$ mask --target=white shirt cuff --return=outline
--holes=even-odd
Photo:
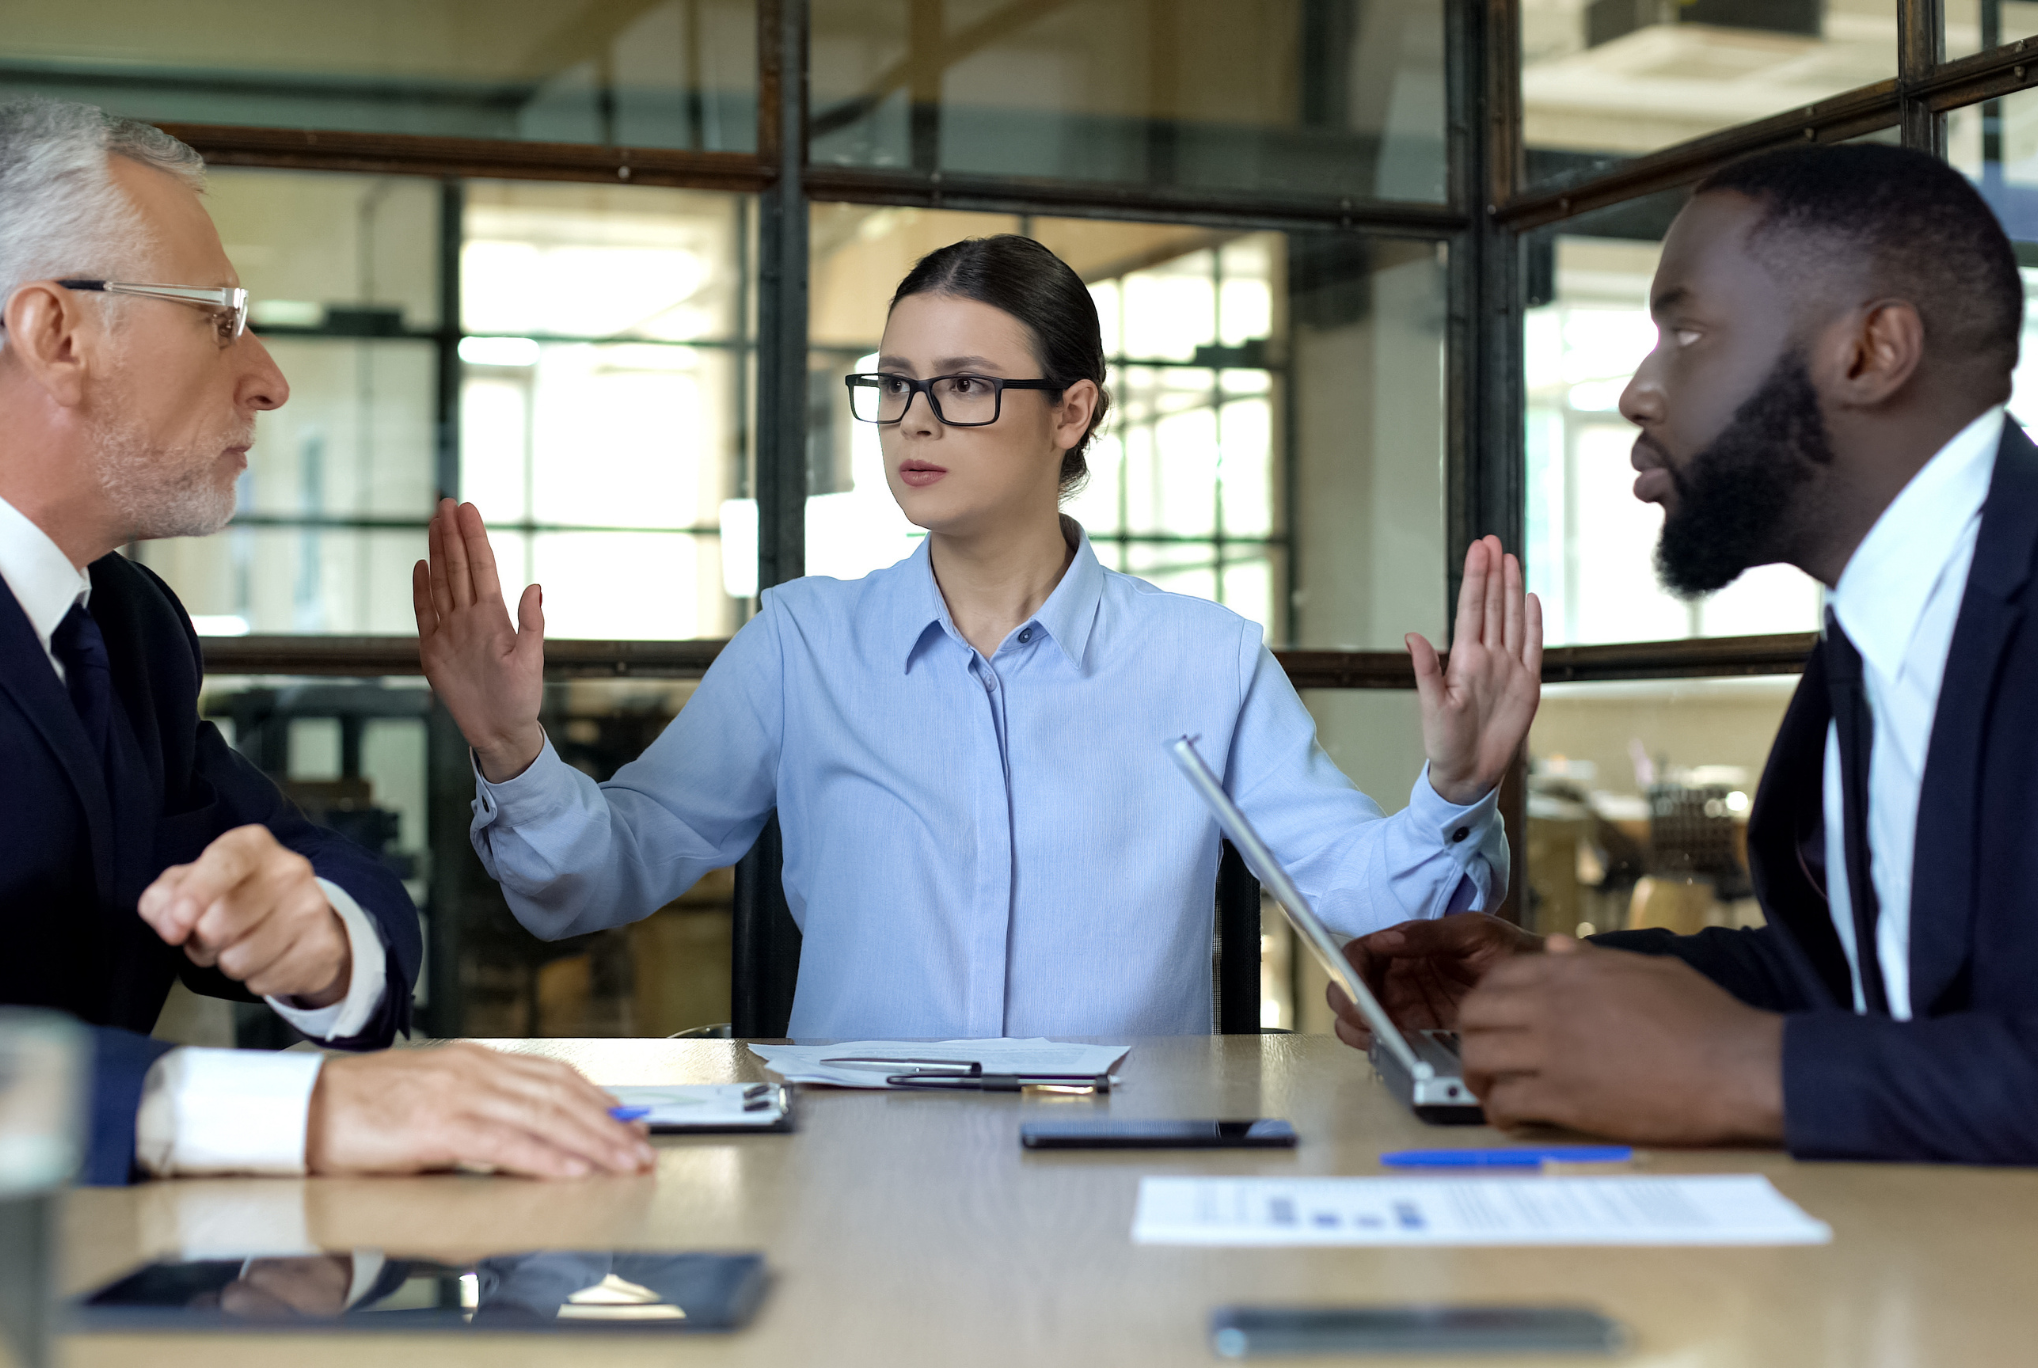
[[[317,1040],[328,1041],[359,1035],[380,1008],[387,988],[386,950],[374,925],[347,890],[321,877],[317,881],[345,928],[351,952],[350,986],[343,1000],[323,1008],[310,1009],[291,1006],[286,1000],[268,996],[265,1001],[288,1023],[302,1033]]]
[[[386,1257],[381,1251],[370,1249],[355,1249],[352,1253],[353,1273],[345,1304],[350,1310],[372,1289],[386,1264]]]
[[[324,1057],[310,1051],[249,1051],[183,1047],[171,1051],[150,1066],[136,1120],[137,1160],[153,1175],[241,1173],[303,1175],[309,1104]]]

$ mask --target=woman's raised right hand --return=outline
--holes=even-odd
[[[417,561],[413,571],[413,598],[419,633],[421,663],[433,689],[455,719],[489,782],[503,782],[522,773],[543,750],[544,736],[539,720],[543,686],[543,624],[541,587],[533,583],[525,589],[518,606],[518,626],[510,624],[485,526],[475,506],[442,500],[428,531],[429,561]]]

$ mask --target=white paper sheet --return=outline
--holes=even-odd
[[[841,1068],[820,1063],[830,1058],[966,1061],[981,1062],[984,1072],[996,1074],[1104,1074],[1130,1050],[1128,1046],[1057,1043],[1044,1038],[955,1040],[935,1042],[859,1041],[820,1046],[774,1045],[748,1045],[777,1074],[792,1082],[829,1084],[842,1087],[883,1089],[889,1087],[884,1072]],[[914,1065],[902,1062],[899,1072],[910,1072]]]
[[[1832,1231],[1782,1196],[1765,1177],[1754,1175],[1666,1177],[1624,1176],[1501,1178],[1143,1178],[1132,1233],[1137,1243],[1282,1246],[1499,1245],[1754,1245],[1827,1243]]]
[[[779,1100],[781,1090],[775,1086],[759,1097],[744,1096],[762,1085],[718,1084],[714,1085],[639,1085],[610,1087],[606,1090],[623,1106],[650,1108],[649,1114],[642,1119],[654,1129],[667,1128],[770,1127],[784,1119],[784,1109]]]

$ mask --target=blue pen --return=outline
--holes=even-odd
[[[622,1122],[627,1122],[641,1119],[649,1115],[653,1109],[647,1106],[616,1106],[609,1109],[611,1117]]]
[[[1537,1169],[1548,1163],[1620,1163],[1632,1160],[1633,1150],[1626,1146],[1531,1146],[1487,1148],[1477,1147],[1383,1152],[1380,1161],[1383,1166],[1393,1168],[1482,1168]]]

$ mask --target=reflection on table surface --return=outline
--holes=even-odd
[[[396,1320],[420,1329],[461,1328],[501,1329],[542,1328],[564,1321],[575,1328],[725,1329],[745,1319],[757,1300],[762,1261],[747,1255],[558,1250],[510,1254],[452,1262],[359,1250],[341,1253],[155,1262],[86,1299],[87,1312],[149,1316],[154,1324],[186,1319],[214,1324],[256,1323],[277,1328],[353,1326],[388,1330]]]
[[[687,1342],[689,1364],[1208,1364],[1207,1318],[1219,1305],[1480,1302],[1589,1304],[1633,1329],[1640,1361],[1702,1366],[1877,1363],[1878,1368],[2017,1361],[2038,1333],[2038,1309],[2027,1292],[2030,1230],[2038,1226],[2038,1172],[1796,1163],[1776,1151],[1648,1152],[1647,1172],[1759,1172],[1835,1234],[1829,1246],[1749,1249],[1242,1249],[1133,1246],[1129,1231],[1142,1174],[1379,1175],[1382,1150],[1502,1140],[1488,1129],[1428,1129],[1393,1103],[1358,1055],[1325,1036],[1136,1039],[1108,1099],[806,1090],[793,1135],[662,1137],[655,1175],[551,1184],[465,1175],[369,1180],[188,1180],[73,1192],[66,1201],[65,1286],[75,1293],[100,1286],[150,1258],[393,1250],[454,1265],[510,1249],[759,1250],[772,1271],[772,1288],[747,1329]],[[407,1340],[326,1335],[274,1340],[239,1335],[78,1336],[64,1346],[70,1368],[149,1362],[152,1368],[354,1364],[366,1356],[493,1368],[560,1361],[556,1337]],[[1117,1118],[1267,1116],[1290,1119],[1302,1138],[1295,1151],[1026,1153],[1018,1143],[1023,1120],[1108,1114]],[[762,1081],[764,1071],[737,1041],[537,1040],[493,1044],[567,1060],[605,1084]],[[655,1336],[574,1345],[575,1364],[669,1364],[674,1350]]]

